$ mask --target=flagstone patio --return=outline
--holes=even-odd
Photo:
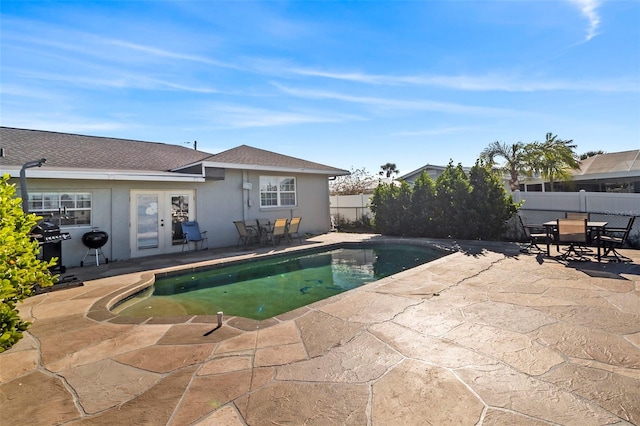
[[[53,425],[58,424],[243,425],[289,424],[296,425],[405,425],[430,424],[493,425],[567,425],[640,424],[640,250],[625,250],[633,264],[561,263],[540,255],[520,253],[515,243],[459,243],[460,251],[416,268],[262,322],[228,317],[219,329],[215,316],[176,317],[136,323],[111,315],[106,309],[116,293],[150,277],[149,270],[165,267],[177,268],[192,262],[209,263],[286,249],[268,248],[251,251],[209,251],[70,269],[85,285],[33,296],[20,305],[21,315],[34,323],[21,341],[0,356],[0,407],[3,424]],[[306,245],[381,237],[335,233],[308,239]]]

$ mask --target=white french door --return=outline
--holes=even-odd
[[[136,257],[175,252],[181,250],[183,238],[182,234],[181,223],[188,220],[193,220],[195,216],[194,191],[157,191],[153,190],[147,191],[136,190],[131,192],[131,230],[130,234],[131,256]]]

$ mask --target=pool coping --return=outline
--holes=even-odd
[[[426,263],[327,298],[312,303],[264,320],[257,320],[236,316],[230,316],[223,319],[224,324],[245,331],[264,329],[288,320],[295,319],[327,301],[334,301],[339,297],[353,294],[354,291],[369,289],[386,280],[407,273],[415,273],[421,268],[449,257],[460,250],[454,240],[450,243],[434,240],[394,237],[383,237],[375,240],[352,242],[331,242],[314,244],[313,246],[293,247],[282,253],[254,253],[197,262],[189,264],[151,270],[138,273],[140,277],[137,282],[115,290],[93,303],[86,314],[87,318],[100,322],[105,322],[113,324],[145,325],[198,323],[203,324],[218,324],[218,315],[187,315],[160,317],[151,316],[147,317],[128,317],[115,314],[110,310],[126,299],[152,286],[157,275],[169,276],[191,270],[222,267],[237,264],[247,263],[266,258],[285,256],[294,253],[341,247],[351,245],[374,244],[404,244],[427,247],[432,247],[449,253]]]

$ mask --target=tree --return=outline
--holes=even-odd
[[[556,180],[567,180],[571,178],[570,170],[580,168],[575,151],[576,145],[570,140],[561,140],[549,132],[543,142],[524,143],[520,142],[510,145],[496,141],[483,150],[479,158],[484,163],[492,168],[497,165],[496,158],[503,158],[504,162],[495,169],[509,173],[510,177],[509,184],[512,191],[519,189],[519,175],[532,176],[534,172],[540,173],[543,178],[552,184]]]
[[[579,158],[580,160],[584,160],[588,158],[596,155],[605,154],[605,152],[601,150],[596,150],[598,151],[587,151],[587,152],[580,155]]]
[[[490,240],[500,238],[506,229],[506,223],[517,211],[518,205],[514,204],[512,197],[507,195],[499,175],[479,162],[472,168],[469,176],[466,175],[461,165],[454,166],[452,161],[435,182],[425,172],[418,178],[412,189],[404,180],[400,185],[383,183],[376,188],[371,203],[371,209],[374,214],[375,230],[384,234],[417,237],[476,239]]]
[[[22,333],[31,324],[20,319],[16,305],[30,295],[35,284],[45,287],[52,285],[57,277],[50,274],[48,268],[55,265],[55,258],[48,263],[37,259],[39,251],[38,243],[29,237],[30,232],[40,218],[32,214],[25,215],[21,206],[21,200],[15,197],[15,186],[8,183],[10,175],[6,174],[0,178],[0,352],[5,351],[22,338]]]
[[[368,173],[365,168],[357,169],[352,168],[350,175],[339,176],[334,180],[330,182],[330,191],[331,195],[356,195],[372,191],[376,183],[377,183],[376,178],[369,174]]]
[[[448,165],[440,176],[436,179],[435,186],[434,214],[436,218],[434,229],[435,237],[467,238],[467,222],[468,218],[466,214],[469,204],[469,196],[471,189],[468,178],[463,169],[461,164],[454,166],[451,160]]]
[[[407,182],[403,181],[399,186],[393,183],[382,183],[375,188],[373,196],[370,202],[370,208],[375,217],[374,224],[374,229],[379,232],[388,235],[400,236],[407,231],[407,226],[412,225],[408,219],[411,199],[411,189]]]
[[[467,220],[470,237],[475,239],[488,240],[494,239],[503,235],[507,229],[507,221],[516,214],[519,206],[513,202],[512,196],[507,194],[500,177],[488,167],[477,161],[470,171],[469,176],[469,182],[472,188],[467,211]]]
[[[385,176],[387,177],[385,178],[389,178],[394,174],[398,175],[399,171],[397,168],[395,163],[387,163],[381,166],[380,165],[381,170],[378,175]]]
[[[415,236],[426,237],[433,235],[435,212],[435,183],[431,177],[424,170],[414,183],[410,213],[410,221],[413,225]]]
[[[575,151],[576,146],[572,140],[562,140],[558,138],[550,132],[546,134],[544,143],[534,142],[527,145],[529,168],[534,171],[539,172],[544,180],[550,182],[550,187],[553,192],[553,183],[557,180],[571,180],[571,170],[576,170],[580,168]]]
[[[495,141],[482,151],[479,159],[489,166],[503,172],[509,173],[509,184],[512,191],[519,189],[519,177],[521,174],[530,175],[530,168],[525,144],[521,142],[509,145],[498,141]],[[504,158],[502,165],[497,166],[496,158]]]

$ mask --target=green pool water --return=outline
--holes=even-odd
[[[238,316],[260,320],[266,319],[332,296],[430,261],[445,255],[443,251],[430,247],[388,244],[384,245],[351,246],[319,252],[273,257],[181,275],[157,278],[154,286],[115,307],[112,311],[121,316],[146,317],[193,315],[213,315],[222,310],[225,316]]]

